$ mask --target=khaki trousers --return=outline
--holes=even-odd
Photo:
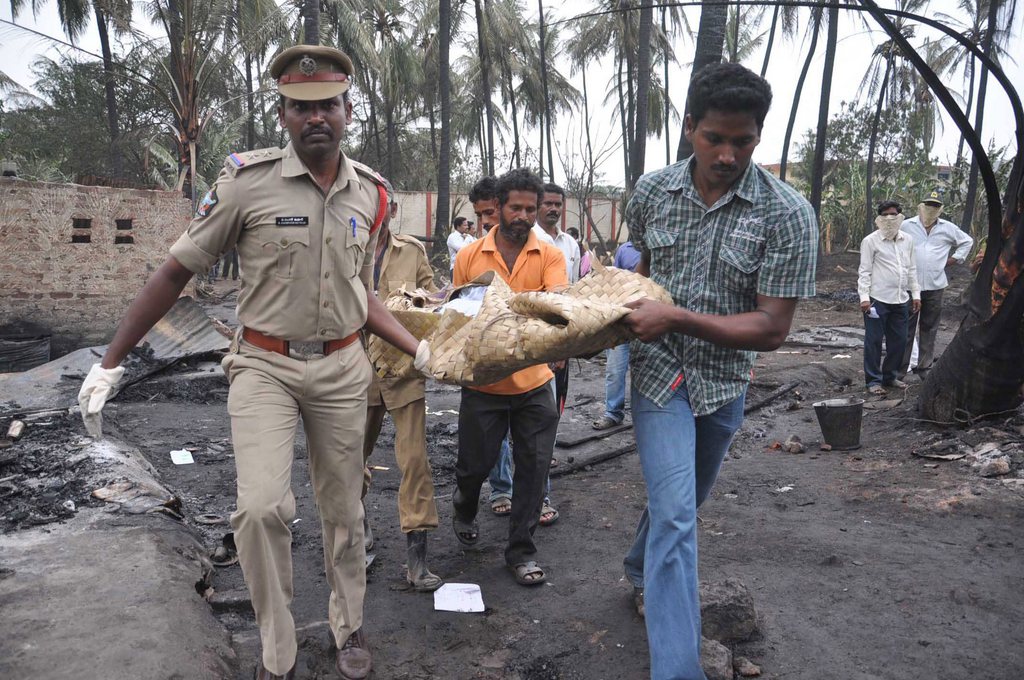
[[[231,419],[237,478],[237,509],[231,518],[240,561],[260,631],[263,665],[275,675],[289,672],[296,660],[295,626],[290,610],[293,593],[290,525],[295,515],[295,500],[290,484],[296,426],[301,415],[308,445],[310,476],[322,524],[326,576],[330,588],[329,619],[338,647],[361,625],[365,582],[361,490],[362,477],[361,452],[371,367],[359,342],[319,359],[303,361],[260,350],[242,341],[237,353],[229,354],[222,362],[230,384],[228,409]]]
[[[395,455],[401,474],[398,502],[401,528],[402,533],[436,528],[439,524],[432,481],[432,473],[427,456],[425,437],[425,399],[421,398],[408,404],[389,410],[384,404],[368,406],[364,444],[364,461],[368,460],[374,449],[386,413],[390,413],[396,428]],[[370,483],[370,472],[366,467],[362,493],[364,498]]]

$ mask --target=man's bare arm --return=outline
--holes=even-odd
[[[169,257],[149,279],[129,307],[118,328],[101,362],[103,369],[109,369],[117,367],[143,337],[166,313],[174,305],[184,288],[192,278],[193,273],[173,257]]]
[[[757,309],[751,312],[724,316],[696,313],[681,307],[646,299],[628,304],[634,311],[623,320],[638,336],[641,341],[649,342],[671,332],[680,333],[704,340],[727,348],[756,351],[772,351],[781,346],[789,332],[797,302],[796,298],[780,298],[757,295]]]

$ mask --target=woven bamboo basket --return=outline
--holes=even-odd
[[[491,384],[529,366],[580,356],[588,356],[635,338],[621,321],[630,311],[624,304],[644,298],[671,303],[671,296],[663,288],[647,278],[628,271],[595,264],[595,271],[561,293],[535,292],[514,293],[504,280],[490,272],[489,285],[478,315],[470,317],[452,310],[439,314],[432,312],[441,304],[428,302],[419,306],[414,295],[392,296],[385,304],[416,337],[429,339],[431,351],[431,375],[441,381],[470,387]],[[412,370],[411,359],[378,338],[371,338],[370,355],[379,375],[408,375]],[[481,277],[467,285],[484,285],[487,281]],[[454,290],[443,299],[452,299]]]
[[[411,292],[403,288],[395,291],[384,301],[384,305],[409,332],[419,340],[428,339],[435,333],[442,320],[442,315],[434,311],[457,295],[463,289],[476,286],[485,286],[491,283],[494,273],[487,272],[465,285],[432,293],[421,289]],[[419,375],[413,365],[413,358],[376,335],[368,334],[367,354],[378,376],[396,378],[409,377]],[[469,321],[471,317],[455,314],[464,322]]]

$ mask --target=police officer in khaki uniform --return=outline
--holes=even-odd
[[[364,445],[364,459],[368,459],[373,452],[386,413],[390,413],[396,429],[395,456],[402,475],[398,500],[401,530],[407,537],[407,581],[417,592],[431,592],[443,585],[443,580],[429,571],[426,564],[427,532],[436,528],[438,523],[431,469],[427,457],[425,436],[425,378],[421,376],[378,379],[375,375],[370,386]],[[382,225],[376,246],[374,276],[374,286],[379,300],[385,300],[394,291],[404,288],[410,292],[420,288],[430,291],[437,290],[424,246],[413,236],[395,234],[390,231],[390,220],[398,206],[392,202],[392,211]],[[363,492],[364,497],[369,486],[370,475],[367,469]]]
[[[363,465],[361,454],[371,369],[357,335],[363,327],[416,357],[416,367],[422,370],[429,360],[429,349],[411,336],[367,289],[371,284],[376,227],[387,208],[380,176],[347,158],[338,147],[353,114],[347,94],[354,66],[346,54],[328,47],[298,46],[282,51],[270,68],[280,91],[279,119],[292,141],[287,146],[231,155],[187,230],[171,248],[170,255],[134,300],[100,364],[94,365],[78,396],[87,428],[99,437],[103,403],[122,373],[120,362],[172,305],[193,275],[207,272],[219,256],[237,246],[243,274],[236,312],[242,327],[223,366],[231,386],[228,401],[237,470],[237,508],[231,519],[240,559],[261,633],[262,655],[256,678],[293,678],[297,649],[292,613],[291,522],[296,512],[291,480],[295,428],[301,415],[308,443],[310,474],[322,523],[327,581],[331,589],[328,618],[338,646],[336,666],[344,679],[366,678],[373,663],[361,629],[365,580],[361,492]]]

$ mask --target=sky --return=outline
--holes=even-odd
[[[774,91],[773,105],[766,120],[761,142],[753,157],[754,162],[767,164],[778,162],[794,90],[804,56],[804,40],[802,35],[790,42],[777,40],[766,77]],[[830,113],[838,110],[839,102],[854,100],[875,44],[886,39],[880,29],[870,30],[860,21],[848,15],[842,15]],[[0,69],[25,87],[34,81],[29,65],[39,55],[56,57],[60,48],[41,38],[0,24]],[[983,138],[1002,146],[1012,142],[1014,125],[1009,101],[994,80],[990,79]],[[823,68],[823,35],[807,78],[796,123],[794,141],[816,125],[819,90]],[[682,111],[693,48],[690,37],[676,36],[675,49],[679,62],[670,68],[670,94],[674,106]],[[1024,83],[1024,11],[1019,10],[1013,21],[1011,41],[1007,48],[1008,55],[1020,55],[1015,63],[1003,64],[1012,83]],[[55,2],[44,2],[37,18],[23,11],[17,22],[49,35],[62,37]],[[603,106],[591,111],[590,132],[598,148],[608,139],[617,140],[619,132],[610,107]],[[673,160],[682,125],[675,124],[670,138],[671,158],[666,158],[664,138],[650,137],[647,143],[646,171],[662,167]],[[559,120],[553,135],[563,152],[579,145],[583,117],[581,110]],[[933,152],[943,163],[955,156],[959,132],[946,115]],[[602,100],[609,84],[608,77],[614,70],[610,59],[588,69],[588,89],[593,100]],[[624,173],[621,151],[608,153],[601,169],[602,183],[622,186]],[[587,8],[584,3],[549,3],[549,11],[558,19],[566,19]],[[933,0],[926,11],[934,19],[941,13],[957,15],[956,0]],[[89,26],[78,43],[82,48],[98,53],[99,49],[94,26]],[[760,51],[744,63],[749,67],[759,71],[764,52]],[[10,3],[0,3],[0,19],[11,19]],[[696,28],[699,18],[699,8],[687,8],[691,24]],[[935,31],[923,28],[917,32],[915,43]],[[562,24],[563,36],[572,32],[572,22]],[[581,90],[582,78],[577,74],[569,79]],[[962,82],[948,82],[952,90],[962,90]],[[536,17],[536,6],[528,2],[532,15]],[[570,72],[566,63],[562,72]]]

